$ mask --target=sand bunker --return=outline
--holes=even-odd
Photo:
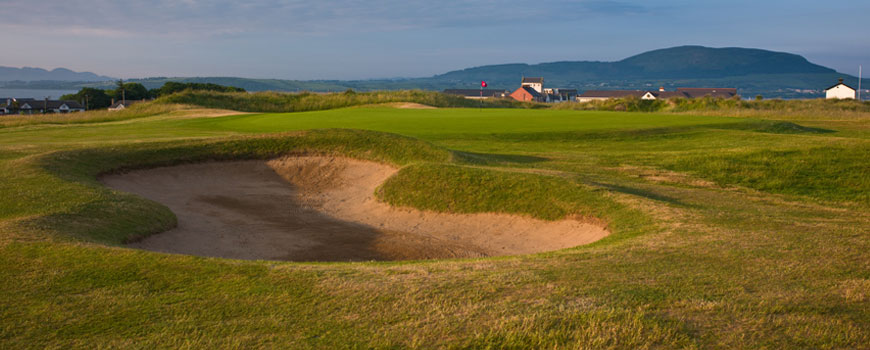
[[[218,162],[158,168],[102,177],[101,181],[112,188],[137,194],[168,206],[178,216],[178,227],[128,245],[153,251],[228,258],[303,261],[346,261],[424,259],[474,257],[522,254],[555,250],[593,242],[609,234],[604,228],[574,220],[564,220],[551,222],[504,214],[447,214],[392,207],[376,200],[375,188],[398,170],[378,163],[331,157],[287,157],[268,161],[248,161]]]

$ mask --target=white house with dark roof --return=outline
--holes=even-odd
[[[636,97],[639,98],[643,97],[648,91],[636,90],[588,90],[577,96],[576,101],[579,102],[588,102],[596,100],[604,100],[616,98]]]
[[[17,111],[10,111],[13,113],[29,114],[40,113],[61,113],[82,112],[86,109],[77,102],[73,101],[47,100],[38,100],[32,99],[22,100],[24,99],[18,101]]]
[[[542,77],[523,77],[521,83],[521,87],[529,87],[535,90],[538,94],[542,94],[543,90],[544,78]]]
[[[145,101],[143,100],[123,100],[121,101],[113,102],[111,106],[107,108],[110,111],[119,111],[127,108],[134,104],[139,103]]]
[[[699,98],[709,96],[715,98],[732,98],[737,96],[737,88],[679,88],[675,91],[667,91],[662,87],[655,91],[651,90],[592,90],[586,91],[582,94],[577,96],[576,102],[587,102],[597,100],[604,100],[616,98],[636,97],[645,100],[655,100],[660,99],[665,100],[675,98],[684,98],[688,99]]]
[[[826,99],[856,99],[856,90],[843,82],[843,79],[839,79],[839,83],[826,89]]]

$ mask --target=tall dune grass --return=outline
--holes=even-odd
[[[845,118],[870,117],[870,101],[813,99],[797,100],[784,100],[780,99],[762,100],[744,100],[737,98],[728,99],[707,97],[694,99],[678,98],[663,100],[645,100],[635,97],[622,98],[584,102],[574,102],[555,104],[551,108],[556,109],[579,110],[646,112],[666,112],[755,117],[773,117],[781,115],[811,117],[815,119],[822,118]]]
[[[57,114],[7,115],[0,116],[0,128],[39,124],[76,124],[115,121],[146,117],[177,111],[195,108],[194,106],[188,106],[176,104],[166,103],[157,104],[153,103],[138,103],[120,111],[97,110],[82,112]]]

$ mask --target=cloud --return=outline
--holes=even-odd
[[[117,37],[130,34],[179,37],[190,36],[197,37],[246,33],[325,34],[340,34],[346,32],[398,31],[402,30],[453,27],[473,27],[507,25],[536,25],[545,26],[554,21],[573,21],[594,16],[622,15],[647,12],[648,8],[642,5],[622,1],[602,0],[573,1],[561,0],[526,1],[514,0],[501,1],[487,0],[470,1],[448,0],[441,1],[421,0],[384,0],[375,2],[359,0],[318,1],[302,0],[262,0],[240,1],[218,0],[159,0],[144,2],[119,2],[107,0],[8,0],[0,3],[6,13],[32,13],[38,8],[40,16],[11,16],[4,18],[5,25],[38,30],[62,31],[71,36]]]

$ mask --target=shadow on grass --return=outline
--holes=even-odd
[[[709,128],[727,130],[739,130],[778,134],[822,134],[835,133],[835,130],[824,129],[804,126],[790,122],[773,121],[761,120],[763,121],[751,122],[751,121],[739,123],[709,125]]]
[[[455,151],[454,153],[458,159],[462,162],[481,165],[500,164],[508,163],[527,164],[543,162],[549,160],[548,158],[524,155],[504,154],[478,153],[474,152]]]
[[[661,202],[663,202],[686,208],[694,208],[698,207],[697,205],[685,203],[675,198],[643,189],[614,184],[594,182],[591,185],[607,189],[616,192],[642,197]]]

